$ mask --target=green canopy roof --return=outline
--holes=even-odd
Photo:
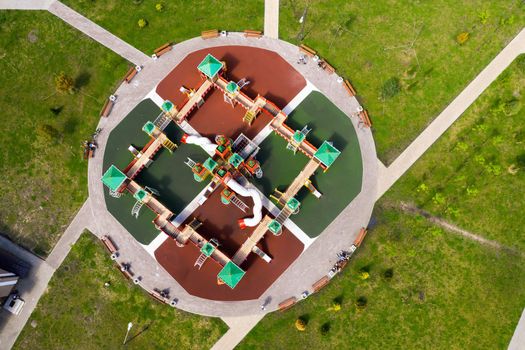
[[[149,135],[151,135],[155,129],[157,127],[150,121],[149,121],[143,126],[142,130],[148,134]]]
[[[210,257],[215,249],[215,246],[208,242],[206,242],[202,247],[200,250],[201,252],[202,253],[208,257]]]
[[[205,74],[208,78],[212,78],[220,71],[222,67],[222,63],[209,53],[198,66],[198,70]]]
[[[326,141],[325,140],[321,146],[314,155],[317,159],[323,163],[326,167],[330,167],[335,161],[337,159],[341,152],[334,147],[331,142]]]
[[[287,203],[287,206],[292,210],[294,211],[299,207],[300,203],[296,198],[292,197],[292,199],[291,197]]]
[[[213,171],[217,166],[218,165],[210,156],[203,164],[203,165],[208,171],[213,172]]]
[[[298,143],[301,143],[305,138],[306,137],[305,134],[298,130],[296,130],[293,136],[293,140]]]
[[[278,235],[280,233],[282,229],[282,225],[278,222],[276,220],[272,220],[268,226],[268,228],[274,235]]]
[[[141,202],[147,197],[147,193],[144,189],[140,188],[142,189],[137,190],[134,195],[133,195],[135,199]]]
[[[226,88],[227,92],[231,93],[232,94],[236,93],[239,89],[239,86],[234,82],[230,81],[227,85]]]
[[[242,163],[244,159],[238,154],[237,153],[233,153],[228,160],[228,162],[234,166],[237,169],[241,163]]]
[[[162,105],[161,108],[164,112],[168,112],[172,110],[174,106],[174,105],[171,101],[167,100],[165,100]]]
[[[104,174],[102,178],[102,182],[112,191],[117,191],[127,178],[127,176],[121,171],[116,167],[112,164]]]
[[[246,273],[241,268],[231,261],[229,261],[223,268],[219,273],[217,277],[219,278],[232,289],[237,285],[244,275]]]

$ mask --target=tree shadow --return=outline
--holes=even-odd
[[[77,76],[74,81],[74,85],[75,89],[80,89],[83,87],[87,86],[89,83],[91,78],[91,74],[85,71],[84,71],[77,75]]]

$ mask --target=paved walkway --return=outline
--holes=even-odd
[[[524,309],[520,319],[514,333],[509,345],[508,350],[524,350],[525,348],[525,309]]]
[[[55,0],[0,0],[0,9],[15,10],[47,10],[49,7]]]
[[[136,65],[142,66],[145,63],[151,60],[151,58],[135,48],[96,24],[60,2],[56,1],[49,6],[49,11],[72,26],[129,61]]]
[[[222,318],[223,321],[229,326],[229,330],[215,343],[211,350],[231,350],[235,348],[244,338],[256,325],[264,316],[264,313],[259,315],[255,315],[247,316]]]
[[[493,60],[442,112],[403,152],[390,166],[382,171],[379,179],[377,197],[378,200],[432,145],[466,110],[480,95],[513,61],[518,55],[525,52],[525,28],[496,56]]]
[[[12,347],[36,306],[40,298],[46,290],[49,282],[55,271],[63,261],[69,252],[71,248],[85,228],[93,230],[93,219],[90,207],[90,202],[88,198],[73,220],[49,256],[45,261],[18,246],[4,238],[0,238],[0,247],[13,254],[30,264],[31,268],[27,277],[19,280],[17,287],[21,297],[25,302],[24,308],[20,314],[16,316],[12,315],[5,311],[0,311],[0,323],[1,327],[0,338],[0,349],[8,349]]]
[[[278,39],[279,29],[279,0],[265,0],[264,15],[264,35],[270,38]]]

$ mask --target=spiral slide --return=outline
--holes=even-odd
[[[239,225],[241,228],[250,227],[254,227],[258,225],[262,218],[262,201],[259,192],[252,188],[247,189],[233,179],[225,180],[225,184],[229,187],[236,193],[244,197],[251,197],[254,203],[253,210],[253,218],[239,219]],[[204,149],[207,153],[212,154],[214,153],[217,146],[216,144],[211,142],[208,138],[200,136],[184,134],[181,140],[182,143],[198,145]]]

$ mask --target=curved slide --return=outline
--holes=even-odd
[[[225,184],[229,187],[236,193],[244,197],[251,197],[254,203],[253,210],[253,217],[251,218],[239,219],[239,225],[241,228],[250,227],[254,227],[258,225],[262,218],[262,200],[258,191],[252,188],[247,189],[233,179],[225,180]],[[211,142],[208,138],[200,136],[184,134],[180,141],[183,143],[192,144],[200,146],[208,153],[214,153],[217,146],[216,144]]]

